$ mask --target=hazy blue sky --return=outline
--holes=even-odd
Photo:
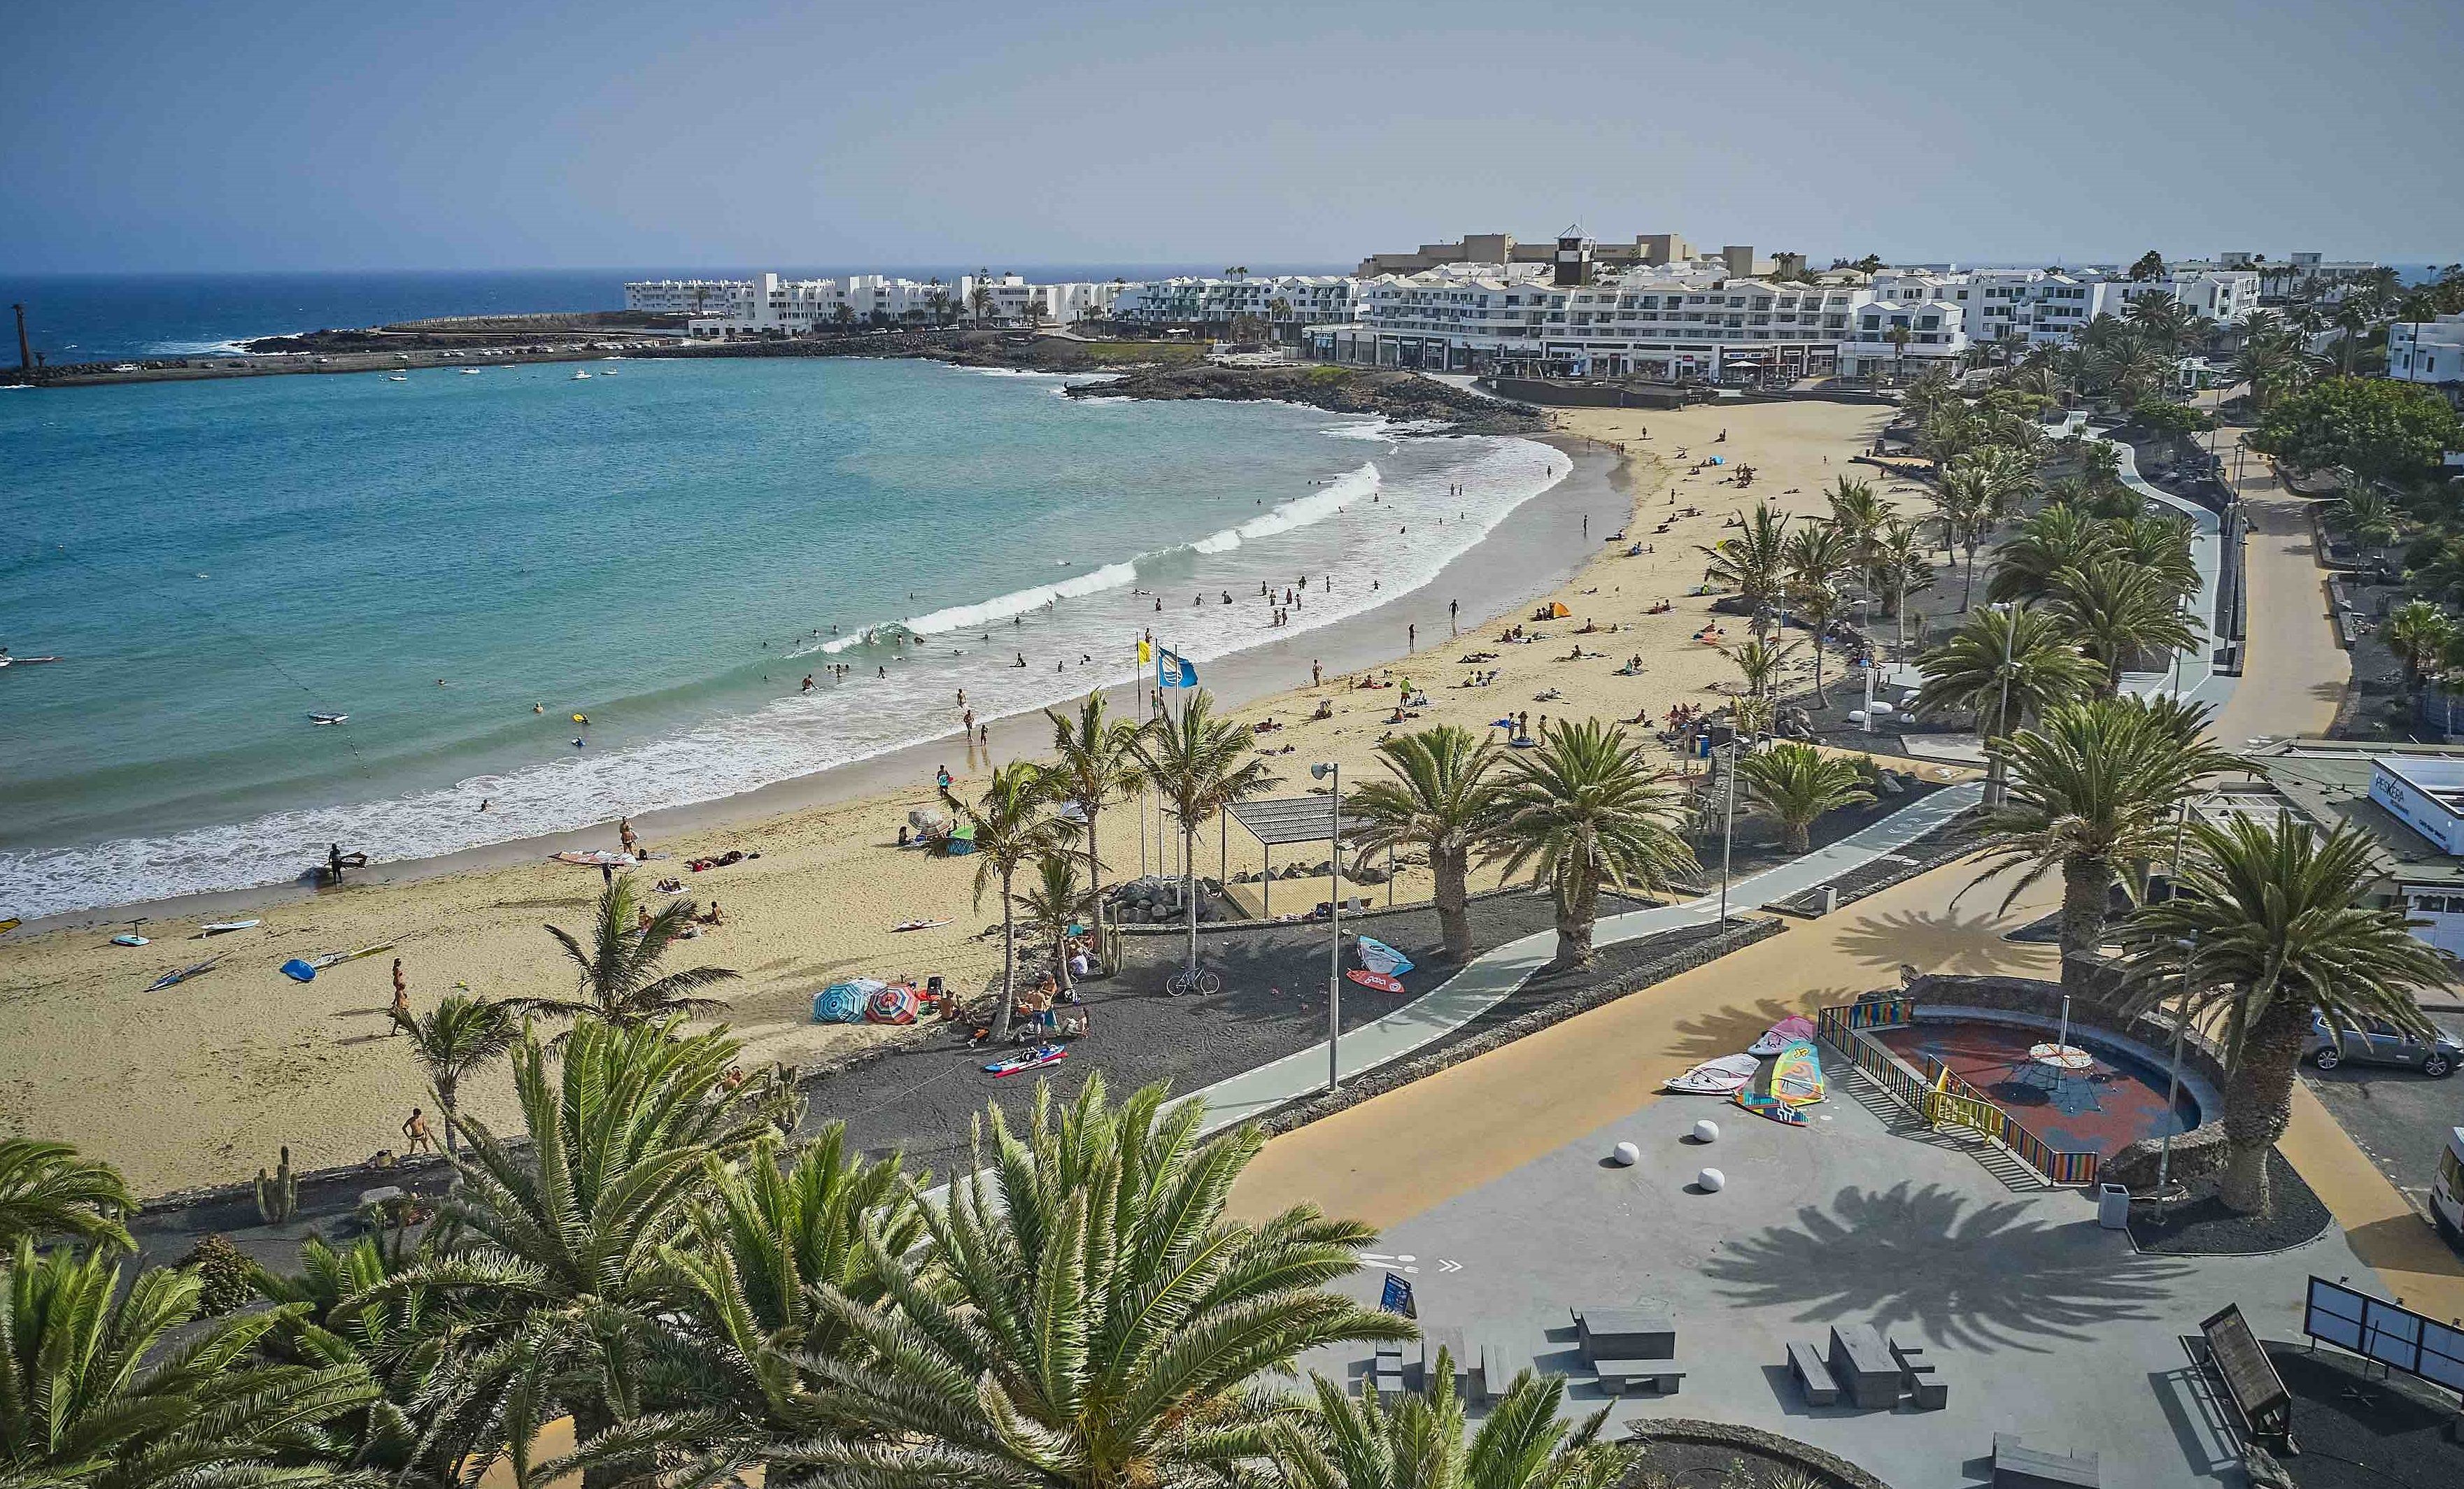
[[[1334,262],[1474,230],[1544,237],[1573,219],[1601,238],[1674,230],[1696,241],[1902,259],[2026,260],[2310,249],[2406,261],[2464,257],[2464,3],[1476,3],[1173,5],[1153,0],[865,5],[747,0],[11,0],[0,111],[0,268],[22,270],[962,263]]]

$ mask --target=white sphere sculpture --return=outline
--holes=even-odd
[[[1716,1142],[1720,1135],[1720,1129],[1716,1123],[1708,1119],[1702,1119],[1694,1124],[1692,1134],[1696,1142],[1705,1144]]]
[[[1846,715],[1848,722],[1861,725],[1867,721],[1867,715],[1865,711],[1861,709],[1852,709]]]
[[[1705,1168],[1698,1172],[1697,1185],[1707,1193],[1719,1193],[1725,1186],[1725,1174],[1717,1168]]]
[[[1614,1163],[1621,1167],[1628,1167],[1637,1164],[1639,1159],[1639,1150],[1632,1141],[1620,1141],[1614,1147],[1612,1157]]]

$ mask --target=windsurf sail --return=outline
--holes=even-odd
[[[1816,1032],[1814,1021],[1799,1016],[1792,1016],[1775,1023],[1749,1047],[1749,1053],[1760,1057],[1776,1056],[1791,1043],[1811,1040]]]
[[[1808,1122],[1801,1108],[1824,1101],[1827,1089],[1818,1055],[1811,1041],[1795,1040],[1781,1049],[1752,1082],[1735,1092],[1731,1100],[1743,1108],[1784,1125],[1805,1127]]]
[[[1414,969],[1414,964],[1401,953],[1390,945],[1375,938],[1364,935],[1356,937],[1358,956],[1364,969],[1390,977],[1398,977]]]
[[[1729,1095],[1740,1090],[1752,1081],[1760,1067],[1760,1060],[1749,1054],[1735,1054],[1702,1062],[1663,1083],[1668,1091],[1689,1094]]]

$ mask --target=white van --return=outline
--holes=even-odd
[[[2438,1228],[2451,1242],[2464,1241],[2464,1127],[2451,1128],[2430,1194],[2431,1212]]]

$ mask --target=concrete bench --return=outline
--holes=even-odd
[[[1870,1325],[1853,1325],[1830,1329],[1827,1362],[1834,1379],[1857,1408],[1872,1410],[1888,1410],[1897,1407],[1902,1388],[1902,1371],[1881,1335]]]
[[[1477,1362],[1469,1357],[1463,1332],[1459,1326],[1424,1327],[1420,1347],[1420,1390],[1429,1390],[1437,1384],[1434,1373],[1441,1352],[1447,1356],[1456,1388],[1463,1388],[1465,1374]]]
[[[1602,1359],[1667,1359],[1675,1355],[1677,1327],[1673,1320],[1657,1312],[1621,1308],[1589,1308],[1570,1310],[1577,1330],[1580,1353],[1596,1368]]]
[[[1404,1358],[1402,1349],[1397,1346],[1382,1346],[1376,1349],[1370,1379],[1380,1395],[1399,1394],[1405,1390]]]
[[[1623,1394],[1646,1386],[1663,1395],[1677,1393],[1685,1372],[1673,1359],[1657,1358],[1639,1360],[1603,1360],[1594,1362],[1594,1368],[1603,1389],[1613,1394]]]
[[[1825,1407],[1837,1404],[1839,1392],[1831,1373],[1818,1352],[1809,1345],[1793,1342],[1787,1346],[1790,1371],[1799,1384],[1807,1404],[1812,1407]]]
[[[1936,1367],[1925,1358],[1925,1352],[1922,1347],[1903,1346],[1893,1343],[1889,1351],[1902,1368],[1903,1385],[1914,1409],[1923,1411],[1941,1410],[1947,1408],[1947,1383],[1937,1372]]]
[[[1995,1434],[1992,1439],[1991,1489],[2101,1489],[2097,1454],[2058,1455],[2024,1447],[2016,1434]]]
[[[1468,1347],[1472,1356],[1466,1370],[1466,1393],[1473,1402],[1482,1403],[1493,1401],[1505,1393],[1522,1368],[1524,1359],[1496,1340],[1484,1340]]]

